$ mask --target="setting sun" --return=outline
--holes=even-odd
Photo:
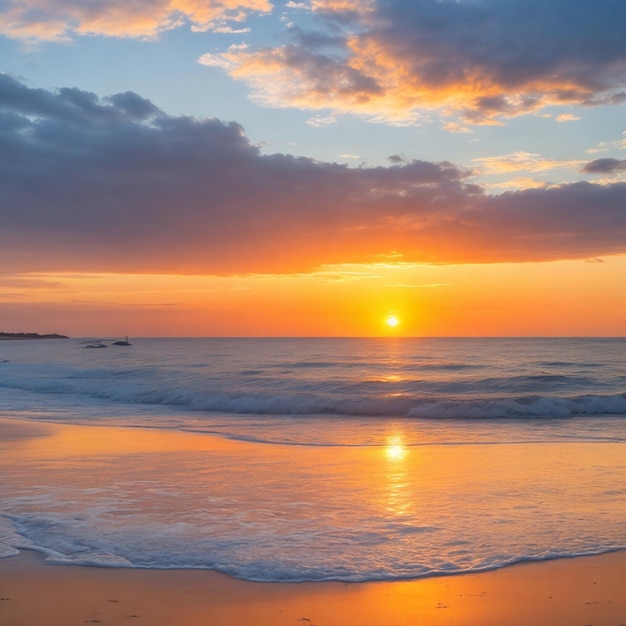
[[[393,315],[391,315],[386,318],[386,324],[390,327],[392,328],[398,326],[399,322],[398,318]]]

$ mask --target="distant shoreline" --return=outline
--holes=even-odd
[[[27,333],[12,333],[0,332],[0,341],[5,340],[24,340],[47,339],[67,339],[67,336],[55,333],[49,334]]]

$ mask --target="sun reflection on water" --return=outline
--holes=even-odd
[[[404,459],[408,453],[408,451],[404,445],[402,438],[398,436],[393,436],[388,439],[385,451],[387,458],[393,461],[400,461]]]
[[[409,449],[405,446],[403,437],[399,435],[394,435],[387,438],[387,443],[384,449],[384,454],[387,461],[387,465],[385,474],[387,485],[387,500],[386,507],[389,512],[396,516],[404,516],[411,510],[411,497],[409,491],[406,460],[409,453]]]
[[[398,382],[403,380],[404,379],[400,376],[396,374],[390,374],[383,377],[382,378],[383,381],[394,382]]]

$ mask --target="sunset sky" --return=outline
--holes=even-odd
[[[626,2],[621,0],[202,0],[0,0],[0,332],[58,332],[74,336],[453,335],[625,335],[626,327]],[[385,323],[390,315],[400,321],[394,328]]]

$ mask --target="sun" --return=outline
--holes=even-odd
[[[394,315],[388,315],[386,319],[386,323],[389,327],[394,328],[400,324],[399,319]]]

